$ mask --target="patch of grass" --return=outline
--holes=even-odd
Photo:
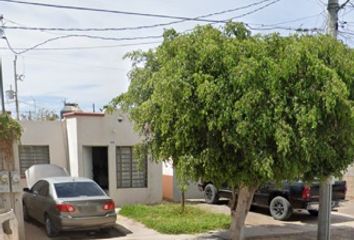
[[[212,230],[229,228],[230,224],[230,215],[211,213],[190,205],[186,205],[185,211],[181,214],[181,208],[179,204],[170,204],[148,205],[136,204],[138,205],[128,205],[123,207],[119,213],[120,214],[129,218],[139,221],[149,228],[151,228],[161,233],[172,234],[189,234],[206,232]]]

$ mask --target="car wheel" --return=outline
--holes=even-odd
[[[278,197],[273,198],[271,202],[269,207],[270,213],[273,218],[277,220],[285,220],[289,219],[293,212],[293,210],[290,203],[289,202],[286,198],[280,196],[276,196]]]
[[[308,210],[308,212],[309,212],[311,216],[313,216],[317,217],[319,213],[319,211],[317,210]]]
[[[59,232],[48,215],[46,215],[45,218],[45,227],[46,233],[48,237],[53,237],[57,236]]]
[[[204,196],[206,203],[210,204],[214,204],[218,202],[219,199],[218,192],[215,186],[214,185],[209,183],[209,185],[208,183],[204,189]]]
[[[30,216],[29,215],[27,206],[23,203],[23,213],[24,221],[29,222],[30,220]]]

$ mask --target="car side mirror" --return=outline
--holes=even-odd
[[[26,187],[27,188],[23,188],[23,191],[26,192],[31,192],[31,190],[30,189]]]

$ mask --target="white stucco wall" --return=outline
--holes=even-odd
[[[69,162],[68,166],[71,176],[79,176],[79,154],[77,136],[77,120],[76,118],[73,118],[69,119],[65,119],[67,136],[68,147],[69,148],[65,150],[68,152]]]
[[[108,147],[108,162],[109,194],[120,207],[125,204],[138,203],[159,203],[162,199],[162,165],[148,161],[148,188],[137,188],[117,189],[116,162],[116,146],[133,146],[140,141],[139,136],[134,132],[133,127],[127,116],[117,112],[112,114],[107,114],[104,116],[72,116],[67,119],[67,123],[71,123],[71,127],[67,125],[69,148],[70,158],[70,165],[74,162],[78,163],[77,168],[74,172],[79,174],[79,176],[86,176],[88,168],[84,165],[88,162],[87,155],[87,148],[101,146]],[[71,120],[76,120],[77,135],[76,137],[77,141],[76,145],[77,149],[70,150],[76,144],[69,139],[76,136],[73,132],[74,126]]]
[[[109,114],[104,115],[96,114],[82,114],[70,116],[62,121],[23,121],[21,124],[24,130],[21,140],[22,145],[49,145],[50,157],[50,163],[56,164],[63,167],[67,168],[72,176],[83,176],[92,178],[90,168],[87,164],[92,163],[92,147],[105,146],[108,150],[108,164],[109,194],[119,206],[132,203],[159,203],[162,199],[162,165],[148,161],[148,188],[137,188],[117,189],[116,162],[116,146],[133,146],[140,141],[139,136],[134,132],[133,127],[127,116],[117,112],[111,115]]]
[[[59,121],[20,121],[23,130],[20,141],[19,145],[44,146],[49,146],[49,155],[51,164],[55,164],[62,167],[67,168],[68,164],[68,160],[66,152],[67,143],[66,134],[63,122]],[[22,177],[21,182],[22,187],[27,187],[26,179]]]
[[[21,137],[20,144],[25,145],[29,145],[40,146],[49,145],[50,163],[55,164],[62,167],[67,167],[67,156],[66,152],[67,142],[65,130],[63,122],[59,121],[21,121],[20,123],[23,129],[23,132]]]

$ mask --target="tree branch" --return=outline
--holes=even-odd
[[[347,0],[342,4],[340,5],[339,10],[344,8],[350,1],[351,0]],[[352,3],[351,2],[351,4],[352,4]]]

